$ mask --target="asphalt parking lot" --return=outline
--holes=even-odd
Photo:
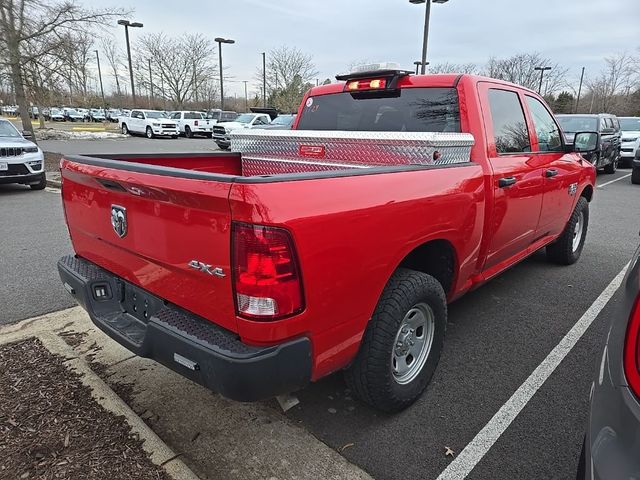
[[[549,264],[542,251],[451,305],[445,348],[434,380],[420,400],[405,412],[393,416],[377,413],[351,398],[339,373],[297,393],[301,403],[284,414],[378,479],[437,478],[457,457],[508,400],[578,321],[628,261],[639,240],[640,189],[630,183],[629,170],[620,170],[614,175],[599,175],[593,202],[586,244],[580,262],[567,268]],[[589,390],[608,325],[607,316],[607,305],[579,341],[488,450],[476,452],[468,479],[507,479],[574,478],[586,419]],[[71,250],[57,191],[36,192],[22,186],[0,186],[3,253],[0,257],[0,297],[9,299],[0,313],[0,322],[7,323],[71,306],[71,301],[60,285],[55,268],[57,258]],[[40,142],[44,150],[72,153],[182,151],[215,148],[210,139],[151,140],[134,138],[121,140],[58,142]],[[445,456],[445,446],[454,450],[455,456]],[[276,409],[276,402],[266,403]]]

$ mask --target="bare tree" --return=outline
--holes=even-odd
[[[305,54],[296,47],[281,46],[270,51],[267,55],[266,76],[267,96],[271,105],[283,111],[296,111],[299,104],[306,90],[313,84],[318,73],[310,55]],[[261,67],[254,76],[262,88],[263,73]]]
[[[458,64],[446,62],[442,63],[439,63],[428,66],[428,73],[432,74],[449,73],[455,73],[474,74],[478,73],[479,69],[477,65],[473,63]]]
[[[598,75],[594,78],[586,82],[588,89],[587,96],[590,96],[590,111],[594,106],[602,112],[621,113],[620,110],[624,110],[622,103],[628,100],[630,95],[640,87],[640,73],[638,70],[639,59],[625,52],[614,56],[605,58],[605,69]]]
[[[103,38],[101,42],[102,50],[109,66],[116,85],[116,92],[119,97],[121,95],[120,80],[120,71],[125,70],[128,74],[128,69],[125,62],[123,53],[112,38]]]
[[[75,0],[61,0],[57,1],[37,0],[0,0],[0,49],[1,61],[9,67],[22,122],[24,129],[34,132],[28,113],[28,105],[25,87],[23,65],[30,60],[29,56],[25,53],[24,48],[26,42],[40,40],[45,42],[54,35],[62,35],[66,32],[77,31],[92,25],[103,25],[115,17],[127,13],[121,9],[89,9],[79,6]]]
[[[491,57],[482,72],[482,74],[490,77],[507,81],[520,85],[533,90],[538,90],[540,77],[540,72],[534,69],[535,67],[546,66],[551,67],[551,70],[546,71],[544,77],[546,79],[545,88],[541,93],[546,94],[551,94],[565,87],[566,81],[567,69],[554,62],[538,53],[521,53],[508,58],[502,59]]]
[[[171,38],[163,33],[154,33],[141,36],[134,50],[135,55],[142,65],[134,73],[138,83],[143,89],[150,90],[150,81],[153,81],[154,90],[160,92],[162,96],[172,102],[176,107],[181,108],[185,102],[195,99],[196,90],[208,79],[215,78],[216,66],[213,44],[210,39],[201,34],[189,34],[176,38]],[[149,79],[148,60],[151,60],[151,80]],[[164,88],[158,89],[158,84],[163,84]]]

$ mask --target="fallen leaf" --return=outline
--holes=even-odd
[[[449,456],[453,457],[455,454],[455,453],[450,447],[446,446],[445,447],[445,456]]]
[[[342,452],[346,449],[354,446],[354,443],[347,443],[347,444],[342,447],[341,446],[340,452]]]

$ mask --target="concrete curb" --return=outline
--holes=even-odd
[[[96,375],[84,359],[80,356],[60,337],[50,331],[43,331],[38,322],[29,321],[24,323],[23,328],[15,329],[0,329],[0,345],[23,340],[29,338],[38,338],[48,351],[69,359],[65,364],[72,370],[80,374],[82,383],[90,388],[93,397],[102,407],[118,416],[123,416],[133,432],[143,441],[142,447],[149,455],[152,462],[164,468],[171,478],[178,480],[200,480],[166,444],[105,382]]]
[[[52,172],[46,172],[46,183],[48,187],[60,189],[61,187],[61,182],[60,180],[55,178],[51,173]]]

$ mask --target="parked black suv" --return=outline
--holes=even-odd
[[[599,136],[598,150],[590,154],[583,156],[598,168],[604,168],[605,173],[615,173],[620,158],[621,138],[621,133],[619,121],[614,115],[606,114],[567,114],[556,116],[564,133],[566,142],[572,144],[576,132],[593,131],[598,132]]]

